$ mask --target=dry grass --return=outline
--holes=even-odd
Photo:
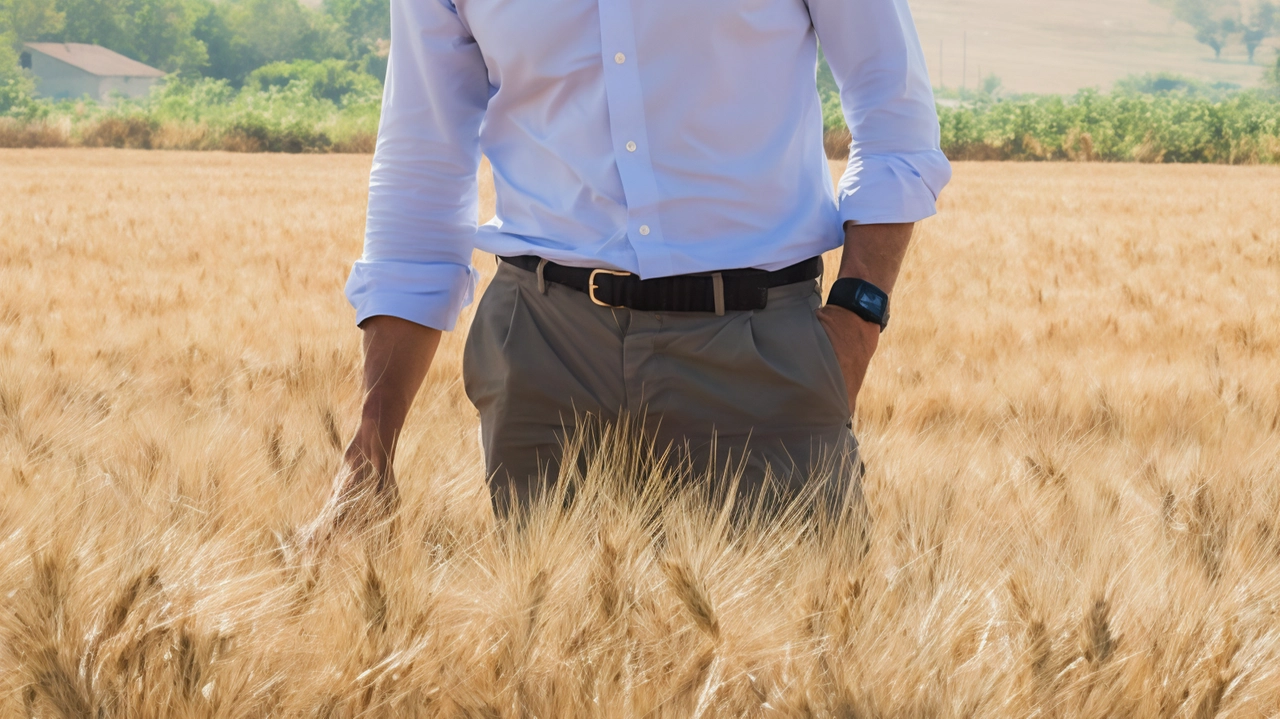
[[[114,116],[74,120],[69,116],[48,120],[23,121],[19,119],[0,117],[0,148],[58,148],[71,147],[96,148],[221,151],[249,153],[266,152],[301,153],[372,153],[376,144],[376,132],[337,130],[317,127],[314,131],[279,130],[241,125],[217,127],[204,123],[169,121],[157,122],[140,115],[120,117]]]
[[[614,479],[627,458],[599,457],[573,510],[541,513],[522,536],[489,526],[473,414],[458,385],[462,332],[449,336],[413,416],[399,463],[404,502],[387,546],[351,540],[317,563],[297,562],[287,550],[292,531],[320,507],[355,409],[358,337],[339,289],[359,243],[368,157],[46,150],[0,153],[0,563],[0,716],[531,716],[1258,717],[1280,713],[1280,205],[1280,168],[959,164],[940,217],[925,224],[908,260],[892,327],[872,368],[857,423],[869,465],[870,542],[782,523],[732,535],[696,498],[680,497],[657,520]]]

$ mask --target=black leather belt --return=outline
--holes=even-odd
[[[769,288],[816,279],[822,275],[823,264],[820,256],[774,271],[739,269],[647,279],[643,280],[631,273],[613,270],[570,267],[554,263],[535,256],[503,256],[501,260],[526,271],[538,273],[541,264],[541,279],[568,287],[587,294],[594,303],[603,307],[626,308],[644,311],[695,312],[715,312],[758,310],[766,307]]]

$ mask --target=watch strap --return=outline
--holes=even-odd
[[[864,320],[880,326],[882,332],[887,326],[889,315],[889,300],[888,295],[872,283],[856,278],[842,278],[834,282],[828,295],[826,303],[846,309],[856,314]]]

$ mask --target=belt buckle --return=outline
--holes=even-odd
[[[606,269],[593,269],[589,275],[587,293],[592,302],[599,306],[616,309],[622,307],[622,305],[611,305],[600,300],[595,295],[595,291],[600,288],[594,283],[598,274],[606,274],[616,276],[628,276],[633,274],[629,272]]]

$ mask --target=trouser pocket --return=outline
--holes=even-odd
[[[501,263],[494,278],[479,300],[464,346],[463,359],[463,381],[465,393],[475,407],[483,412],[483,405],[502,392],[503,378],[507,375],[504,347],[510,334],[513,320],[519,301],[520,287],[509,275],[514,269]]]
[[[817,314],[818,310],[822,305],[820,292],[815,292],[810,301],[809,323],[813,330],[816,339],[818,351],[817,356],[832,386],[831,391],[842,404],[845,414],[850,415],[850,400],[844,374],[840,364],[839,358],[830,337]]]

